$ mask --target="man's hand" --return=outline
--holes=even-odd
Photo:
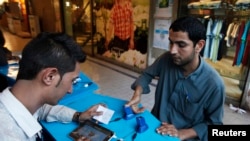
[[[167,122],[162,122],[161,126],[160,127],[156,129],[157,133],[164,135],[166,135],[178,137],[178,131],[175,127],[174,125],[166,123]]]
[[[193,128],[183,129],[176,129],[176,128],[173,124],[165,123],[167,122],[162,122],[161,126],[160,127],[156,129],[157,133],[164,135],[167,135],[177,137],[181,140],[193,139],[193,138],[197,137],[197,134]]]
[[[146,107],[139,107],[138,105],[140,102],[140,96],[136,95],[135,94],[132,98],[125,106],[130,106],[132,108],[133,112],[137,114],[140,113],[144,112],[145,108]]]
[[[139,104],[141,100],[141,96],[142,88],[139,86],[137,86],[134,93],[133,97],[131,99],[125,106],[130,106],[132,108],[133,112],[137,114],[137,113],[141,113],[144,112],[145,108],[146,107],[139,107],[138,104]]]
[[[95,105],[91,107],[86,111],[81,113],[81,115],[79,117],[79,122],[83,122],[87,119],[90,119],[94,116],[102,115],[104,113],[102,111],[98,112],[97,113],[97,109],[100,104],[96,104],[98,105]],[[106,106],[102,104],[102,106],[106,107]]]

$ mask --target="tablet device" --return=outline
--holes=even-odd
[[[80,138],[82,136],[86,137],[92,141],[110,141],[112,137],[114,134],[114,132],[106,128],[101,126],[96,123],[89,120],[86,120],[85,122],[81,124],[69,134],[71,138],[75,139],[75,140]]]

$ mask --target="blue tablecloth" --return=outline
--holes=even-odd
[[[99,124],[115,132],[116,136],[120,138],[122,138],[127,141],[132,141],[132,138],[132,137],[136,132],[136,118],[137,116],[141,116],[145,118],[145,120],[149,127],[145,132],[136,134],[136,138],[133,141],[139,141],[149,140],[162,141],[160,140],[169,141],[177,141],[180,139],[173,137],[167,136],[163,136],[159,134],[156,133],[156,128],[160,126],[160,121],[157,120],[149,111],[145,111],[144,113],[136,115],[135,117],[129,120],[125,120],[123,117],[124,113],[123,111],[123,107],[126,102],[126,101],[112,97],[99,94],[97,94],[89,92],[90,93],[79,94],[77,98],[63,105],[70,107],[79,111],[83,111],[88,109],[91,106],[99,103],[103,103],[107,105],[107,107],[115,111],[115,112],[109,124]],[[72,141],[68,134],[75,129],[78,125],[78,124],[73,122],[71,123],[62,123],[56,122],[48,123],[44,121],[40,122],[46,129],[56,140],[61,141]],[[121,120],[115,121],[113,120],[116,119],[118,118]]]
[[[86,94],[87,93],[92,92],[98,89],[99,87],[96,83],[91,80],[87,75],[82,72],[81,71],[79,75],[80,81],[76,83],[73,87],[73,93],[71,94],[66,94],[59,102],[59,104],[64,104],[64,105],[70,102],[75,99],[80,95]]]

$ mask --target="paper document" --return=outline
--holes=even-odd
[[[114,113],[114,111],[105,107],[101,105],[100,104],[97,110],[97,111],[101,111],[104,113],[102,115],[98,116],[94,116],[93,118],[98,121],[105,124],[108,124],[112,117]]]

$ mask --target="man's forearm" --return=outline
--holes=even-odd
[[[181,140],[185,140],[197,137],[197,133],[196,132],[193,128],[188,128],[190,129],[182,129],[178,130],[178,136],[180,139]]]
[[[143,91],[142,87],[140,85],[136,86],[136,87],[134,95],[141,95]]]

